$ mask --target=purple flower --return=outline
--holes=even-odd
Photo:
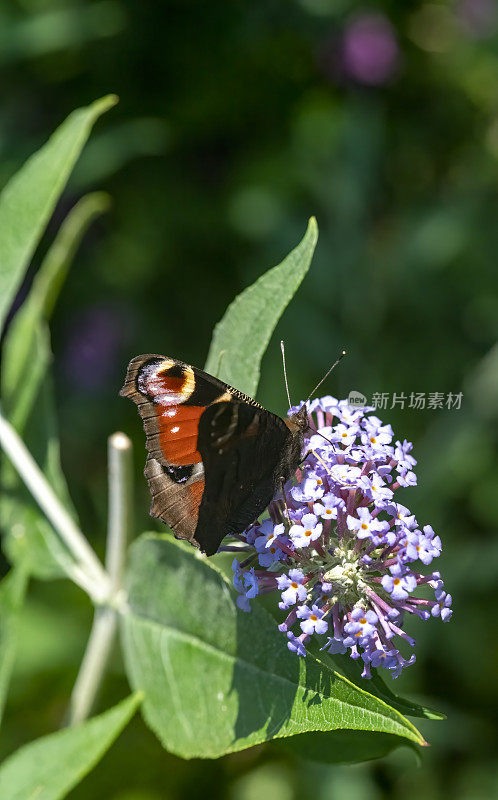
[[[355,440],[359,430],[357,425],[354,424],[349,426],[341,423],[333,428],[330,434],[330,440],[341,444],[346,447],[352,444]]]
[[[325,615],[326,611],[314,604],[310,610],[309,606],[305,605],[300,606],[297,610],[297,617],[303,620],[300,624],[301,629],[305,634],[310,635],[314,633],[323,634],[328,630],[328,623],[323,618]]]
[[[300,525],[291,525],[289,532],[289,536],[295,547],[301,548],[307,546],[320,537],[323,529],[323,524],[318,522],[316,516],[312,514],[305,514],[302,518]]]
[[[387,430],[378,427],[377,430],[368,430],[361,435],[361,440],[364,445],[369,447],[373,452],[378,451],[382,452],[385,446],[390,444],[393,434]],[[390,426],[385,426],[385,428],[390,428]]]
[[[287,645],[290,651],[295,653],[300,656],[306,656],[306,650],[304,646],[303,641],[301,637],[296,637],[290,630],[287,633],[288,640]]]
[[[281,575],[276,578],[278,590],[284,590],[282,593],[280,607],[285,608],[295,604],[298,600],[302,602],[307,596],[307,590],[304,584],[306,578],[300,569],[291,569],[288,575]]]
[[[319,501],[314,503],[313,508],[313,513],[325,520],[333,520],[337,518],[337,510],[339,503],[339,498],[331,494],[325,496]]]
[[[393,505],[389,508],[389,512],[395,516],[396,521],[395,525],[399,524],[406,528],[411,530],[417,526],[417,523],[414,515],[410,512],[408,508],[398,503]]]
[[[268,567],[277,561],[282,557],[282,550],[278,547],[279,538],[285,531],[284,524],[274,525],[271,520],[265,520],[259,528],[258,533],[254,541],[254,546],[258,553],[259,566]]]
[[[400,486],[404,487],[413,486],[417,485],[417,479],[415,473],[412,471],[403,471],[403,473],[398,476],[397,481]]]
[[[435,617],[440,616],[443,622],[449,621],[453,613],[451,609],[452,601],[452,597],[444,591],[438,588],[435,593],[436,603],[432,606],[431,614]]]
[[[345,654],[347,651],[347,647],[343,641],[342,638],[328,637],[327,642],[321,649],[325,649],[331,654]]]
[[[300,484],[292,488],[291,493],[292,497],[298,502],[303,502],[318,500],[323,496],[325,489],[323,479],[320,475],[313,471],[308,473]]]
[[[417,461],[409,454],[413,448],[413,444],[404,439],[403,444],[396,440],[396,445],[394,453],[394,457],[397,462],[397,466],[399,470],[408,470],[415,466]]]
[[[378,86],[386,83],[394,76],[399,62],[399,49],[393,27],[387,18],[379,14],[364,14],[357,17],[351,22],[344,32],[341,53],[341,64],[343,72],[350,78],[360,83]]]
[[[348,530],[356,532],[357,539],[371,538],[375,540],[389,529],[388,523],[384,521],[380,521],[377,517],[373,517],[369,509],[365,507],[357,508],[357,517],[348,515],[347,520]]]
[[[344,625],[344,630],[347,635],[343,642],[350,646],[359,642],[363,644],[367,639],[371,638],[376,631],[376,626],[378,622],[378,616],[371,610],[366,610],[360,607],[355,607],[351,613],[350,621]]]
[[[233,582],[235,588],[240,593],[237,599],[237,606],[242,610],[246,612],[250,612],[250,605],[249,600],[255,597],[259,592],[259,583],[255,573],[254,568],[243,572],[237,559],[232,562],[232,570],[234,571]]]
[[[425,525],[422,534],[421,530],[407,531],[406,536],[406,559],[410,561],[420,560],[423,564],[427,565],[431,563],[434,558],[440,555],[442,547],[440,537],[435,535],[431,526]]]
[[[310,429],[305,439],[306,461],[296,474],[296,483],[286,488],[287,505],[280,494],[269,505],[270,518],[247,529],[243,535],[244,562],[233,561],[234,585],[239,593],[238,604],[243,611],[250,611],[250,601],[257,593],[280,592],[279,608],[287,614],[278,627],[285,634],[289,650],[301,656],[306,654],[307,640],[316,634],[329,634],[322,648],[333,654],[349,652],[351,658],[363,660],[363,677],[370,678],[372,668],[383,667],[394,677],[415,661],[414,653],[406,657],[400,652],[407,646],[413,648],[416,642],[403,629],[403,622],[408,613],[424,621],[439,617],[444,622],[451,618],[451,595],[446,594],[440,572],[422,573],[414,565],[428,566],[441,553],[441,541],[429,524],[419,528],[416,518],[407,507],[394,500],[396,489],[416,484],[411,443],[398,441],[392,446],[393,430],[371,413],[374,409],[349,407],[346,402],[327,397],[309,404]],[[424,596],[416,596],[420,587],[426,588]],[[427,598],[427,589],[434,591],[434,599]],[[401,650],[395,643],[402,640]]]
[[[389,593],[394,600],[404,600],[417,586],[416,578],[408,568],[397,563],[390,567],[390,575],[383,576],[381,583],[385,591]]]

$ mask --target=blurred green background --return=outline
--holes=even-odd
[[[498,6],[495,0],[354,3],[347,0],[158,1],[142,0],[7,0],[0,9],[0,64],[3,92],[0,126],[0,186],[71,110],[111,91],[120,95],[120,104],[97,125],[41,247],[33,271],[66,212],[85,191],[101,187],[113,197],[113,208],[87,234],[65,286],[52,326],[63,463],[85,532],[101,551],[106,509],[106,437],[121,428],[134,438],[137,479],[136,532],[149,528],[147,488],[141,476],[145,443],[135,409],[117,397],[128,359],[140,352],[166,353],[202,367],[214,324],[237,293],[285,255],[302,238],[309,215],[317,216],[321,235],[311,271],[280,324],[264,362],[259,399],[272,410],[284,414],[285,401],[278,340],[285,337],[292,398],[304,397],[344,346],[349,353],[323,391],[344,397],[355,388],[370,398],[374,392],[464,392],[461,410],[414,410],[389,407],[379,415],[415,444],[420,486],[407,492],[405,501],[423,524],[430,521],[446,543],[440,566],[454,599],[455,615],[450,625],[416,625],[418,662],[392,688],[430,702],[448,714],[447,722],[424,722],[420,726],[431,743],[419,764],[409,750],[399,750],[384,761],[351,767],[331,767],[298,760],[273,744],[211,762],[184,762],[167,754],[138,718],[127,729],[94,772],[69,796],[75,800],[154,800],[188,798],[353,800],[458,798],[476,800],[498,796],[496,637],[498,474],[497,448],[498,376]],[[78,589],[60,581],[32,585],[1,747],[2,754],[60,725],[90,627],[91,608]],[[99,699],[103,709],[127,692],[118,657]]]

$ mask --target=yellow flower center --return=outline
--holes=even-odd
[[[298,588],[298,584],[296,582],[292,582],[291,585],[291,586],[293,589],[297,589]]]
[[[314,622],[318,620],[316,619],[318,619],[316,615],[312,614],[310,617],[310,619]]]

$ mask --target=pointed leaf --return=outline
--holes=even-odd
[[[82,237],[93,219],[109,207],[108,196],[101,193],[93,193],[81,199],[68,214],[33,281],[29,295],[13,319],[4,341],[1,380],[2,409],[6,417],[22,436],[55,491],[66,506],[75,515],[60,464],[58,435],[51,377],[48,372],[52,357],[48,320],[69,267]],[[11,561],[15,563],[19,557],[24,557],[25,539],[29,544],[28,551],[34,575],[47,578],[63,574],[60,564],[61,560],[70,556],[11,465],[3,458],[0,470],[0,479],[3,490],[0,496],[0,523],[5,536],[5,547]]]
[[[183,757],[215,757],[269,740],[307,732],[343,729],[390,733],[421,744],[425,741],[414,726],[397,711],[368,692],[368,684],[360,688],[312,656],[302,659],[290,653],[271,616],[257,603],[248,615],[237,610],[232,589],[217,569],[190,547],[165,537],[146,535],[133,545],[130,565],[128,609],[122,616],[122,630],[126,667],[132,687],[145,691],[143,710],[145,719],[167,749]]]
[[[141,694],[135,693],[111,709],[73,728],[67,728],[43,737],[22,747],[4,761],[0,767],[0,783],[2,800],[57,800],[65,797],[100,760],[130,720],[141,702]]]
[[[310,265],[318,235],[316,220],[311,217],[304,239],[281,263],[264,274],[251,286],[246,289],[231,303],[222,319],[215,327],[205,368],[209,372],[251,396],[256,392],[260,374],[260,364],[274,329],[283,312],[297,290]]]
[[[56,131],[45,145],[30,158],[9,182],[0,195],[0,332],[6,316],[42,234],[95,121],[118,101],[115,96],[109,95],[84,108],[74,111]]]

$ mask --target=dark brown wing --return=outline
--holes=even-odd
[[[209,556],[216,552],[225,535],[240,533],[262,513],[274,495],[280,483],[280,476],[288,477],[287,457],[293,446],[293,436],[282,419],[261,408],[234,400],[213,404],[205,410],[200,419],[198,445],[205,471],[205,485],[194,538]],[[300,457],[301,446],[297,443],[297,448]]]

